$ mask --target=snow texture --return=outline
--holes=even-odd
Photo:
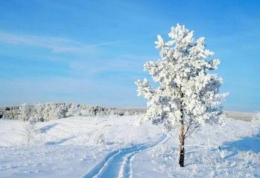
[[[232,178],[255,178],[260,177],[260,118],[257,114],[252,121],[248,122],[231,119],[225,119],[225,125],[206,125],[201,128],[200,132],[196,132],[186,140],[186,164],[184,168],[180,168],[177,163],[178,147],[178,141],[172,139],[163,133],[161,126],[156,126],[148,122],[138,126],[134,123],[138,116],[118,116],[113,115],[109,116],[83,117],[82,116],[72,117],[46,122],[41,122],[14,120],[0,120],[0,178],[44,178],[48,177],[59,178],[69,178],[74,177],[83,178],[94,177],[101,178],[122,177],[126,178],[131,177],[140,178],[147,177],[151,178],[168,177],[190,177],[203,178],[207,177],[221,178],[225,177]],[[27,128],[28,124],[32,126],[32,130],[31,134],[27,134]],[[177,131],[173,131],[173,135],[178,135]]]

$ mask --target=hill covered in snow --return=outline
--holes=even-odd
[[[83,178],[98,177],[102,178],[131,177],[141,178],[146,177],[152,178],[167,177],[210,177],[229,178],[260,177],[260,117],[258,116],[251,121],[235,120],[231,118],[227,118],[224,125],[206,125],[193,135],[187,138],[186,147],[185,168],[180,168],[177,161],[178,149],[178,129],[170,135],[166,135],[160,127],[146,123],[137,126],[136,122],[138,115],[111,115],[81,116],[75,116],[43,122],[35,122],[19,120],[0,120],[0,178],[16,178],[20,177],[33,178],[49,177],[62,178],[69,178],[74,177]]]

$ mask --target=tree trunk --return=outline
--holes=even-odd
[[[184,123],[182,119],[180,122],[181,126],[180,124],[180,130],[179,141],[180,141],[179,145],[180,143],[179,148],[179,163],[180,167],[184,167],[184,158],[185,154],[184,143],[185,139],[184,130]]]
[[[179,142],[179,163],[180,167],[184,167],[184,165],[185,151],[184,146],[185,137],[184,128],[185,130],[184,123],[184,113],[182,99],[184,98],[184,94],[181,89],[180,87],[181,106],[181,110],[180,108],[181,113],[180,124]]]

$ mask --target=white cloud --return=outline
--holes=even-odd
[[[3,32],[0,31],[0,43],[4,43],[9,44],[20,46],[30,46],[49,49],[51,52],[56,53],[79,53],[91,51],[97,50],[95,49],[100,46],[110,45],[114,45],[116,44],[126,42],[124,41],[118,41],[104,42],[93,44],[84,44],[79,42],[66,39],[62,38],[51,37],[45,36],[25,35],[15,34],[11,33]]]
[[[24,35],[20,35],[3,32],[0,32],[0,42],[14,45],[23,46],[30,46],[44,48],[49,49],[53,52],[60,53],[74,53],[79,52],[85,50],[90,50],[94,47],[91,46],[82,44],[78,42],[71,41],[66,39],[50,37],[42,36]]]
[[[91,59],[87,58],[84,60],[71,61],[70,65],[71,69],[84,75],[87,73],[92,75],[94,74],[112,71],[119,71],[127,73],[128,72],[142,72],[143,70],[143,65],[146,61],[158,59],[157,58],[156,56],[142,56],[138,55],[124,54],[126,55],[121,55],[113,57],[114,58],[109,58],[98,56],[95,58],[95,62],[91,61]]]

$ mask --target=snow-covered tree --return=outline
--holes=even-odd
[[[37,119],[31,117],[31,118],[28,119],[28,123],[25,126],[25,134],[27,145],[28,146],[30,146],[31,142],[37,133],[36,125]]]
[[[79,108],[77,104],[73,103],[69,103],[67,106],[67,110],[66,117],[69,117],[77,115],[79,112]]]
[[[147,112],[141,120],[146,121],[150,120],[155,124],[163,124],[166,131],[170,132],[177,127],[181,128],[179,138],[180,144],[179,151],[179,163],[182,168],[184,165],[184,140],[190,135],[201,125],[205,123],[211,123],[220,122],[222,115],[222,108],[221,104],[227,93],[219,94],[219,89],[223,80],[215,74],[209,73],[208,71],[217,69],[220,62],[218,59],[207,59],[214,54],[205,48],[205,38],[202,37],[195,41],[194,38],[193,31],[190,31],[183,26],[177,24],[177,26],[172,28],[169,34],[170,41],[165,42],[162,37],[158,35],[158,41],[155,42],[156,48],[160,48],[160,59],[156,61],[150,61],[144,64],[144,70],[149,72],[154,82],[158,83],[158,87],[156,88],[150,85],[147,79],[137,81],[136,83],[138,87],[137,92],[148,100],[147,103]]]
[[[24,121],[30,120],[29,119],[31,116],[33,112],[33,106],[32,106],[28,104],[25,103],[21,105],[20,108],[20,117],[19,115],[20,119],[22,119]]]

